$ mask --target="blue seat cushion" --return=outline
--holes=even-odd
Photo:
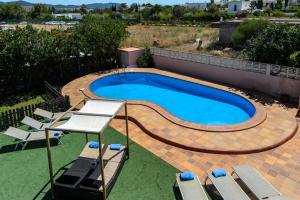
[[[92,141],[91,143],[90,141],[89,148],[94,148],[95,149],[99,148],[99,143],[95,141]]]
[[[194,176],[193,172],[184,172],[180,174],[180,179],[184,181],[191,180],[195,179],[194,178]]]
[[[121,148],[121,144],[110,144],[110,150],[120,150]]]
[[[61,137],[63,133],[62,131],[57,131],[54,133],[54,137]]]
[[[226,176],[226,171],[223,169],[216,169],[218,170],[213,170],[212,173],[213,176],[217,178],[218,177]]]

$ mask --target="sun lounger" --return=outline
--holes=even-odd
[[[208,177],[211,181],[220,194],[222,196],[223,200],[250,200],[250,199],[247,195],[240,187],[232,177],[227,172],[226,176],[216,177],[215,178],[212,174],[212,171],[208,172]]]
[[[261,200],[266,199],[271,200],[269,199],[276,200],[287,200],[287,198],[281,195],[281,193],[269,182],[256,170],[248,165],[238,165],[233,168],[234,172],[249,189],[257,198]]]
[[[56,180],[54,184],[55,190],[54,189],[56,198],[71,199],[99,199],[102,193],[101,180],[101,176],[99,172],[99,163],[93,168],[91,164],[98,160],[99,154],[98,149],[89,148],[89,143],[87,143],[85,147],[81,153],[79,157],[71,167],[60,177]],[[103,145],[103,158],[105,175],[106,187],[108,192],[111,190],[112,186],[116,179],[125,160],[126,156],[125,148],[123,145],[120,151],[116,151],[110,150],[108,146]]]
[[[64,112],[60,112],[54,113],[48,111],[40,108],[36,108],[34,112],[35,115],[48,119],[52,121],[60,117],[64,114]],[[67,115],[62,118],[64,120],[70,118],[70,116],[73,114],[69,113]]]
[[[180,173],[176,174],[176,181],[181,193],[183,200],[208,200],[208,198],[200,181],[197,175],[196,177],[192,180],[186,181],[182,181],[180,178]]]
[[[52,124],[50,123],[43,123],[32,118],[27,116],[25,116],[21,122],[22,123],[31,127],[37,130],[44,130],[50,126]]]
[[[25,131],[17,128],[11,127],[9,127],[3,134],[14,138],[18,140],[17,144],[16,142],[15,150],[20,145],[22,146],[22,150],[25,149],[25,148],[28,143],[28,142],[33,141],[45,140],[46,138],[45,133],[44,131],[30,132]],[[49,138],[52,139],[56,139],[61,145],[62,143],[59,138],[60,138],[61,135],[57,136],[55,136],[56,134],[52,131],[50,131],[49,134]]]

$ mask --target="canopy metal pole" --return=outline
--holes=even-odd
[[[85,137],[86,139],[86,143],[88,143],[88,134],[86,132]]]
[[[125,118],[126,128],[126,136],[127,142],[126,140],[127,144],[127,157],[129,160],[129,135],[128,120],[128,115],[127,104],[127,100],[125,103],[125,116],[126,120]]]
[[[47,148],[48,163],[49,171],[50,179],[51,189],[52,199],[54,199],[54,189],[53,185],[54,187],[53,173],[52,162],[51,155],[50,142],[49,135],[49,131],[46,127],[45,134],[46,134]]]
[[[106,200],[106,189],[105,182],[104,167],[103,161],[102,148],[101,138],[101,134],[99,131],[98,137],[99,149],[98,147],[99,151],[99,163],[100,161],[99,165],[101,173],[103,189],[101,190],[103,190],[102,195],[103,193],[102,198],[100,197],[100,200],[101,200],[101,199]]]

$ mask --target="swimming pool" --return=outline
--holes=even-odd
[[[173,115],[185,121],[208,125],[220,126],[236,124],[244,122],[248,120],[254,116],[256,112],[254,105],[246,99],[233,93],[199,84],[171,77],[158,74],[141,72],[127,72],[125,73],[110,75],[104,77],[96,80],[90,85],[90,91],[98,96],[115,99],[138,100],[151,102],[159,105],[170,112]]]

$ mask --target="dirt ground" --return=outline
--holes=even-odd
[[[229,49],[225,50],[225,51],[216,46],[217,44],[219,36],[219,28],[212,28],[208,26],[198,27],[172,26],[154,26],[136,25],[132,25],[134,26],[129,26],[127,30],[130,34],[129,38],[121,46],[128,47],[157,47],[188,52],[216,55],[223,56],[232,57],[236,57],[236,52]],[[198,40],[202,41],[201,48],[196,48],[200,46]]]

